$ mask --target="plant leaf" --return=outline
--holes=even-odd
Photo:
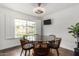
[[[73,33],[73,31],[69,31],[68,33]]]
[[[69,27],[68,29],[72,30],[74,29]]]
[[[72,25],[71,25],[72,28],[76,27]]]
[[[79,26],[79,23],[76,23],[76,26]]]

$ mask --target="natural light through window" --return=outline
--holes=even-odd
[[[34,35],[35,33],[36,35],[36,22],[28,21],[19,19],[15,19],[15,36],[16,38],[21,37],[23,37],[23,35],[30,36],[28,37],[33,37]]]

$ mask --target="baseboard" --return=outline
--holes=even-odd
[[[0,50],[0,52],[3,51],[10,50],[21,46],[22,45],[19,45],[12,47]]]
[[[71,51],[75,51],[74,50],[64,47],[60,47]]]

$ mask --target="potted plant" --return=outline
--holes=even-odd
[[[72,33],[72,36],[76,38],[77,38],[77,46],[79,49],[79,23],[74,24],[76,25],[72,25],[67,29],[69,29],[69,33]]]

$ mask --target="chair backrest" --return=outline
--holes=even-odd
[[[28,36],[27,35],[23,35],[23,39],[27,39]]]
[[[53,45],[57,48],[61,47],[60,46],[61,40],[61,38],[56,38],[54,42],[55,45]]]
[[[55,40],[56,36],[54,35],[49,35],[50,39],[51,40]]]
[[[22,49],[23,47],[23,46],[29,42],[29,41],[25,39],[21,39],[20,41]]]

